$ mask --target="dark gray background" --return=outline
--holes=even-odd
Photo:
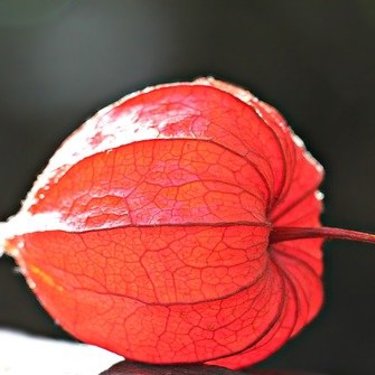
[[[326,196],[325,224],[374,231],[375,149],[374,63],[375,3],[370,0],[263,1],[114,1],[40,1],[0,0],[0,215],[2,219],[16,212],[34,178],[63,139],[94,112],[125,94],[150,84],[195,78],[200,75],[213,75],[250,88],[257,95],[279,108],[313,153],[326,168],[326,178],[322,189]],[[375,374],[375,249],[369,245],[333,241],[325,246],[325,286],[327,294],[323,312],[302,334],[261,365],[262,367],[299,368],[337,374]],[[38,304],[8,257],[0,259],[0,325],[55,336],[64,336]]]

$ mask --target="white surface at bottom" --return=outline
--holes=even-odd
[[[77,343],[71,343],[63,341],[38,337],[15,332],[8,330],[0,330],[0,375],[97,375],[112,365],[124,359],[123,358],[108,351],[94,346]]]

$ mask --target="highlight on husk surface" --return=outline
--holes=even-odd
[[[322,227],[319,218],[322,208],[322,196],[318,189],[323,176],[323,168],[307,151],[278,112],[243,89],[211,78],[202,78],[194,81],[155,86],[127,96],[97,113],[63,143],[35,183],[18,213],[0,226],[2,248],[16,261],[41,303],[63,328],[82,341],[98,345],[130,359],[150,363],[208,363],[235,369],[247,366],[268,357],[314,318],[322,304],[322,245],[325,239],[335,238],[375,243],[374,235],[336,228]]]

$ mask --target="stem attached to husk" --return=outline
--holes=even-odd
[[[375,234],[370,234],[352,230],[330,227],[273,227],[270,234],[269,243],[272,244],[287,241],[312,238],[335,239],[363,242],[375,244]],[[7,227],[7,222],[0,222],[0,257],[6,249],[6,243],[8,238]]]
[[[364,242],[375,244],[375,235],[351,230],[329,227],[315,227],[311,228],[295,227],[274,227],[271,232],[270,237],[270,244],[279,242],[303,239],[313,238],[336,239]]]

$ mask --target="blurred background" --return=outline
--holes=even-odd
[[[375,107],[374,102],[375,80],[375,2],[371,0],[218,1],[92,0],[0,0],[0,219],[4,220],[16,212],[35,177],[64,138],[99,109],[126,94],[152,84],[191,79],[204,75],[211,75],[247,87],[255,94],[279,109],[316,158],[326,167],[326,177],[322,189],[326,196],[323,220],[326,225],[375,231]],[[375,374],[375,250],[370,245],[340,242],[332,242],[325,245],[325,275],[326,303],[320,316],[295,339],[257,367],[299,369],[336,374]],[[5,256],[0,259],[0,326],[56,337],[71,338],[53,323],[30,292],[11,259]]]

